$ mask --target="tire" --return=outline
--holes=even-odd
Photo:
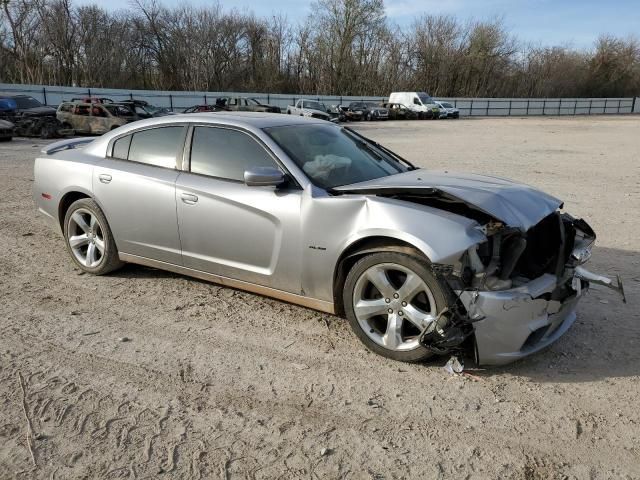
[[[93,199],[83,198],[72,203],[65,215],[63,227],[64,238],[67,249],[76,266],[85,272],[97,275],[103,275],[111,272],[119,268],[123,265],[119,258],[116,244],[106,218],[103,212]]]
[[[343,289],[344,310],[353,331],[368,349],[380,355],[394,360],[406,362],[418,362],[426,360],[434,354],[419,344],[418,338],[428,323],[433,320],[453,302],[449,288],[433,275],[426,260],[402,253],[394,252],[379,252],[366,255],[355,263],[347,275]],[[379,285],[383,285],[382,290],[376,288],[370,280],[372,274]],[[383,278],[376,276],[381,270],[386,272]],[[384,287],[384,277],[391,288]],[[390,330],[390,325],[399,325],[396,329]],[[356,314],[356,303],[361,304]],[[398,335],[386,335],[393,331]],[[374,310],[379,313],[371,315]],[[415,325],[420,322],[421,328]]]

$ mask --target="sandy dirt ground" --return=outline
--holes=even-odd
[[[428,479],[581,479],[640,478],[640,217],[640,117],[485,119],[367,124],[356,127],[421,166],[501,175],[532,184],[566,200],[566,210],[588,219],[600,236],[590,267],[600,273],[619,274],[625,282],[629,304],[623,305],[614,293],[595,287],[581,303],[576,325],[551,348],[508,367],[471,371],[473,376],[450,376],[441,368],[446,359],[415,365],[397,363],[367,352],[342,319],[266,298],[143,267],[129,266],[107,277],[91,277],[75,269],[60,238],[35,212],[31,194],[33,160],[44,141],[21,138],[0,146],[0,478],[91,479],[191,478]],[[33,437],[26,440],[30,421]]]

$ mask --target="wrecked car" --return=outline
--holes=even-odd
[[[132,99],[123,101],[113,102],[113,103],[126,106],[134,112],[139,119],[150,118],[176,114],[167,108],[155,106],[143,100]]]
[[[64,102],[59,105],[57,113],[58,120],[62,123],[65,128],[72,129],[77,133],[92,134],[102,134],[139,119],[129,107],[111,103]]]
[[[63,126],[56,118],[56,109],[43,105],[36,99],[28,95],[24,95],[0,94],[0,101],[4,100],[5,102],[12,101],[15,105],[15,109],[10,112],[5,112],[3,119],[13,123],[15,127],[14,132],[16,136],[49,138],[53,138],[66,136],[72,133]]]
[[[348,105],[339,105],[338,107],[345,117],[345,121],[361,121],[363,117],[363,113],[362,110],[354,109],[356,110],[351,110]]]
[[[293,105],[288,105],[286,113],[290,115],[295,115],[302,116],[324,120],[332,121],[332,117],[328,111],[327,107],[322,103],[318,101],[305,99],[300,99]]]
[[[83,97],[76,97],[71,99],[71,102],[90,103],[114,103],[114,101],[110,98],[102,97],[98,97],[87,96]]]
[[[348,121],[347,115],[343,109],[338,105],[330,105],[327,111],[331,118],[335,122],[344,122]]]
[[[10,121],[0,119],[0,141],[7,141],[13,139],[15,126]]]
[[[230,111],[222,102],[218,102],[214,105],[208,105],[210,104],[202,105],[195,105],[191,107],[186,108],[182,113],[204,113],[209,112]]]
[[[237,97],[229,96],[227,97],[221,97],[217,99],[222,101],[224,106],[231,111],[248,111],[274,113],[281,113],[281,108],[274,105],[265,104],[254,98],[244,97]]]
[[[352,102],[349,106],[349,110],[356,112],[357,111],[361,112],[362,118],[367,121],[378,120],[387,120],[389,117],[389,112],[387,108],[379,105],[374,102]]]
[[[394,120],[414,120],[419,118],[418,113],[410,109],[403,104],[395,103],[384,103],[383,106],[388,109],[389,113],[389,119]]]
[[[15,102],[11,99],[0,99],[0,141],[4,141],[11,140],[14,134],[15,125],[8,119],[14,117],[17,106]]]
[[[264,295],[345,317],[358,338],[372,351],[395,360],[415,362],[437,355],[473,351],[479,364],[505,364],[538,351],[558,339],[575,321],[577,304],[593,281],[623,292],[620,281],[589,272],[584,266],[590,257],[596,234],[586,222],[563,211],[562,201],[537,189],[498,177],[421,170],[383,146],[351,130],[319,119],[240,112],[220,112],[149,119],[130,124],[96,139],[77,139],[51,143],[35,161],[33,194],[39,210],[63,236],[72,262],[84,272],[99,275],[110,273],[128,262],[170,271]]]

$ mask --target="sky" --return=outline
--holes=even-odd
[[[409,27],[414,19],[424,14],[450,14],[461,20],[502,18],[510,31],[520,40],[546,46],[561,45],[584,49],[591,48],[600,34],[609,33],[621,36],[634,35],[640,38],[640,0],[411,0],[385,0],[387,17],[402,27]],[[294,24],[310,12],[311,0],[219,0],[223,8],[254,12],[258,17],[282,13]],[[75,0],[78,5],[96,3],[110,10],[130,7],[130,0]],[[215,2],[211,0],[160,0],[165,6],[173,6],[187,2],[197,6],[205,6]]]

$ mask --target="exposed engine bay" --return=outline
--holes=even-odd
[[[454,353],[473,347],[476,358],[482,357],[484,363],[507,363],[508,356],[495,347],[497,337],[512,329],[512,334],[522,337],[522,348],[514,356],[529,349],[539,349],[550,343],[567,329],[574,320],[566,321],[571,316],[575,317],[574,308],[578,298],[588,289],[590,282],[598,283],[619,292],[625,302],[623,286],[619,278],[615,280],[589,272],[581,266],[589,260],[596,236],[592,228],[583,220],[557,210],[548,215],[527,230],[510,226],[479,208],[445,193],[434,189],[427,192],[393,193],[389,197],[433,207],[476,220],[487,240],[468,249],[456,265],[433,264],[433,271],[447,282],[458,298],[454,308],[441,312],[436,320],[421,334],[420,343],[437,354]],[[529,331],[531,322],[540,324],[539,328]],[[478,351],[488,344],[492,351]],[[517,331],[522,322],[527,328]]]

